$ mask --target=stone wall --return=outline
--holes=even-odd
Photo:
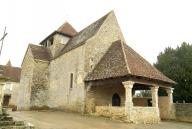
[[[160,114],[160,118],[163,119],[169,119],[168,112],[169,105],[168,96],[159,96],[158,98],[158,102]]]
[[[52,45],[49,47],[53,56],[54,58],[56,54],[57,56],[57,52],[59,52],[69,40],[70,38],[59,34],[55,34],[53,38],[53,45]]]
[[[87,91],[86,102],[86,111],[89,113],[91,113],[95,111],[95,106],[112,106],[112,96],[116,93],[120,96],[121,102],[121,106],[124,107],[125,103],[125,90],[122,84],[118,84],[114,85],[115,84],[109,84],[110,85],[93,86],[95,85],[91,86],[91,88]]]
[[[159,115],[159,111],[158,108],[152,107],[133,107],[131,111],[131,122],[136,123],[159,123],[160,121]],[[95,113],[91,113],[98,116],[102,116],[111,118],[116,120],[125,121],[125,122],[127,121],[127,117],[125,113],[125,107],[121,107],[105,106],[96,106],[95,111]]]
[[[171,119],[175,119],[175,108],[173,104],[169,102],[169,97],[167,96],[159,96],[158,99],[158,103],[160,115],[160,117],[162,120]]]
[[[159,113],[159,109],[155,107],[133,107],[132,110],[131,115],[131,119],[133,122],[134,123],[158,123],[160,120]]]
[[[11,82],[12,86],[11,97],[9,104],[9,105],[13,106],[17,106],[18,93],[20,88],[18,87],[20,87],[20,83],[18,82]]]
[[[31,86],[31,91],[30,104],[30,108],[40,108],[45,107],[47,106],[48,94],[48,66],[49,62],[45,61],[37,60],[35,60],[35,67],[34,67],[32,80],[33,82]]]
[[[99,63],[100,60],[105,54],[111,45],[114,41],[120,40],[124,41],[124,39],[121,31],[114,13],[111,13],[104,22],[100,28],[95,36],[86,41],[85,48],[85,76],[93,70],[95,66]],[[113,89],[114,88],[108,88],[111,86],[109,85],[104,85],[106,86],[102,86],[95,89],[94,87],[87,91],[86,96],[86,111],[89,112],[94,112],[95,108],[95,106],[106,106],[111,105],[112,94],[117,91],[118,92],[122,92],[118,94],[120,94],[122,99],[121,101],[123,106],[124,104],[124,90],[121,89],[124,89],[125,88],[121,85],[123,88],[117,89],[120,88],[116,85],[117,88]],[[109,87],[105,87],[108,86],[110,86]],[[122,91],[118,91],[121,90],[123,90]]]
[[[86,49],[85,47],[85,72],[87,73],[91,72],[98,63],[103,56],[109,48],[114,41],[120,40],[124,41],[124,39],[121,31],[114,13],[111,13],[107,18],[100,28],[95,36],[90,39],[85,42],[87,42],[85,45]]]
[[[30,108],[31,89],[31,85],[33,85],[32,79],[33,75],[33,70],[35,66],[35,62],[34,62],[32,53],[30,49],[31,48],[29,48],[26,53],[24,59],[22,63],[22,67],[20,68],[22,68],[21,72],[19,94],[18,98],[17,103],[18,110],[29,110]]]
[[[96,108],[95,115],[107,117],[117,120],[122,120],[123,122],[126,118],[125,111],[125,107],[119,107],[105,106],[96,106]]]
[[[48,106],[51,108],[61,109],[65,109],[79,112],[83,112],[84,110],[85,90],[84,83],[83,78],[84,80],[84,46],[80,46],[80,47],[74,49],[70,51],[51,61],[50,65],[49,66],[49,74],[50,74],[49,78],[50,84],[49,93],[49,97]],[[70,77],[72,73],[73,75],[73,86],[74,87],[70,88]]]
[[[192,103],[178,103],[174,104],[174,105],[176,113],[176,120],[188,122],[192,122]]]

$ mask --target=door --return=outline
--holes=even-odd
[[[3,106],[4,107],[8,107],[9,106],[9,102],[11,97],[10,95],[4,95]]]
[[[120,106],[121,102],[120,97],[116,92],[112,97],[112,106]]]

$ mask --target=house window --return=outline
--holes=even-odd
[[[120,96],[116,93],[112,96],[112,106],[120,106],[121,102]]]
[[[70,76],[70,88],[73,88],[73,73],[71,73]]]

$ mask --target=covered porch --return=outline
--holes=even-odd
[[[106,79],[108,80],[99,81],[95,81],[87,83],[86,93],[86,111],[87,113],[101,116],[109,117],[113,119],[136,123],[157,123],[161,120],[159,119],[169,118],[170,114],[171,106],[173,102],[172,97],[172,93],[173,89],[167,85],[162,83],[157,83],[151,80],[147,80],[135,78],[133,79],[125,77],[126,78]],[[147,90],[151,92],[151,96],[149,97],[136,97],[136,92],[139,90]],[[158,97],[158,92],[159,88],[164,89],[168,95],[163,97],[163,100],[159,95]]]
[[[172,99],[172,91],[171,87],[176,83],[164,75],[160,72],[143,58],[126,44],[122,40],[114,41],[108,50],[98,63],[93,69],[88,70],[88,74],[85,79],[86,85],[86,111],[91,114],[93,113],[96,114],[110,117],[124,120],[128,122],[141,123],[156,123],[160,121],[160,116],[165,116],[169,118],[169,113],[171,109]],[[137,89],[141,90],[145,89],[151,91],[151,100],[147,100],[147,104],[144,100],[134,98],[135,92]],[[167,97],[163,100],[158,98],[158,89],[160,88],[164,89],[167,93]],[[166,103],[163,102],[166,100]]]

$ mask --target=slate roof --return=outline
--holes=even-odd
[[[130,75],[152,79],[158,80],[169,83],[173,84],[176,83],[164,75],[149,63],[137,53],[126,44],[119,40],[115,42],[114,42],[106,53],[97,65],[93,70],[85,79],[85,81],[88,81],[97,80],[110,78],[121,77],[128,75]]]
[[[2,76],[6,77],[7,78],[11,81],[18,82],[20,81],[21,69],[22,68],[16,67],[15,67],[7,65],[0,65],[0,66],[2,70]]]
[[[50,61],[52,57],[51,54],[50,50],[49,49],[45,47],[32,44],[29,44],[29,48],[30,47],[34,58],[37,59],[46,61]]]
[[[97,32],[106,19],[107,17],[110,13],[107,14],[99,19],[99,20],[96,21],[81,31],[69,40],[69,41],[61,51],[56,57],[65,53],[71,50],[84,44],[86,40],[87,40],[94,36]]]

